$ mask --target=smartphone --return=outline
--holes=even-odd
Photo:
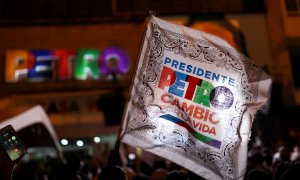
[[[8,125],[0,129],[0,144],[2,148],[6,153],[11,161],[16,161],[23,157],[24,154],[26,154],[27,150],[26,148],[17,134],[15,130],[11,125]]]

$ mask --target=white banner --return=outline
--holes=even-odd
[[[150,15],[147,27],[130,93],[131,97],[125,111],[121,141],[132,146],[141,148],[172,161],[207,179],[243,179],[246,170],[247,154],[247,145],[254,116],[258,109],[268,100],[271,81],[270,77],[256,66],[248,59],[223,40],[215,36],[183,26],[174,24]]]

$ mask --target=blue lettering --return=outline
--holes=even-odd
[[[169,88],[168,92],[172,94],[176,95],[180,97],[182,97],[184,93],[185,82],[182,81],[186,81],[186,76],[188,75],[175,71],[176,75],[176,80],[174,84]]]
[[[211,71],[206,71],[205,74],[205,78],[210,79],[211,73]]]
[[[229,85],[234,86],[234,79],[233,78],[229,78],[229,82],[228,83]]]
[[[165,64],[167,64],[171,62],[172,60],[170,58],[166,57],[164,63]]]
[[[192,71],[192,65],[187,65],[187,70],[185,70],[189,73],[193,72]]]
[[[179,68],[180,70],[184,71],[185,69],[186,64],[181,62],[180,61]]]
[[[213,73],[212,78],[212,80],[214,80],[218,82],[220,77],[220,74]]]
[[[199,68],[197,70],[197,74],[198,76],[202,76],[204,73],[203,69]]]
[[[177,60],[173,60],[171,67],[176,68],[176,70],[179,63]]]

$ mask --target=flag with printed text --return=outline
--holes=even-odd
[[[154,16],[150,15],[146,25],[146,29],[130,91],[130,98],[126,107],[122,126],[121,141],[134,147],[138,147],[167,159],[207,179],[243,179],[246,170],[247,154],[247,146],[254,115],[261,106],[267,102],[271,81],[270,77],[246,57],[223,40],[217,37],[204,32],[180,25],[174,24]]]

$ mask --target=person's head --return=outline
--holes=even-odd
[[[290,160],[289,159],[289,151],[287,147],[285,146],[281,146],[279,149],[281,160],[286,161]]]
[[[294,146],[293,148],[293,152],[299,152],[299,147],[298,146]]]

